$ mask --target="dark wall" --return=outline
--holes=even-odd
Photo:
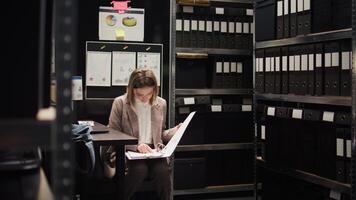
[[[163,72],[161,72],[163,75],[163,96],[168,102],[169,82],[168,78],[169,72],[169,49],[170,41],[169,43],[170,23],[170,0],[151,1],[145,0],[132,0],[130,6],[133,8],[145,8],[145,24],[144,43],[159,43],[163,44]],[[83,84],[85,84],[85,45],[86,41],[98,41],[98,12],[100,6],[111,6],[111,0],[99,0],[89,1],[79,0],[78,21],[78,65],[76,70],[77,74],[83,76]],[[77,103],[77,110],[76,114],[78,119],[89,119],[93,118],[106,125],[111,107],[112,100],[85,100]]]

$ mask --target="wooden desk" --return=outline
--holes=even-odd
[[[137,138],[133,137],[123,133],[110,128],[109,127],[109,132],[106,133],[92,134],[93,138],[93,142],[94,146],[107,146],[112,145],[116,147],[116,173],[113,179],[118,188],[117,190],[117,194],[118,200],[122,200],[123,199],[124,189],[125,167],[125,145],[128,145],[137,144],[138,141]],[[95,123],[96,126],[99,123]]]

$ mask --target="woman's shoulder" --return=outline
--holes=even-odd
[[[166,105],[166,100],[158,96],[157,95],[156,102],[158,105]]]
[[[124,95],[119,96],[114,99],[114,103],[121,103],[122,104],[127,101],[127,97],[125,93]]]

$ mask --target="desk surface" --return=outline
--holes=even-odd
[[[93,140],[94,145],[126,145],[137,144],[138,139],[134,137],[121,132],[117,131],[113,129],[109,128],[109,132],[105,133],[97,134],[92,134]],[[100,123],[95,123],[95,125],[96,125]]]

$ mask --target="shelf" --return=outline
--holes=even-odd
[[[252,8],[253,4],[251,0],[178,0],[176,1],[178,5],[197,6],[212,6],[219,7],[217,6],[226,7],[233,7],[248,8]]]
[[[257,49],[275,47],[292,45],[301,44],[313,43],[327,41],[343,39],[351,39],[352,37],[352,30],[353,29],[349,28],[348,29],[344,29],[332,31],[317,33],[310,34],[302,36],[292,37],[294,38],[289,38],[274,40],[264,41],[260,42],[256,42],[255,47]]]
[[[177,47],[176,50],[176,54],[193,53],[217,55],[236,55],[247,56],[251,56],[252,54],[252,50],[236,49],[224,49],[206,48],[193,48]]]
[[[173,194],[174,196],[185,195],[203,194],[212,193],[216,193],[231,192],[246,191],[250,191],[255,189],[255,185],[253,184],[239,184],[235,185],[231,185],[213,186],[209,186],[204,188],[194,189],[175,190],[174,189]]]
[[[0,149],[6,149],[16,147],[24,147],[45,146],[49,146],[51,139],[51,131],[52,121],[41,121],[26,119],[17,119],[15,120],[0,120],[1,135],[2,139],[0,141]]]
[[[313,96],[303,95],[283,94],[263,94],[257,93],[259,94],[255,94],[256,101],[257,100],[280,101],[295,102],[301,103],[320,104],[328,105],[345,106],[351,106],[351,97],[341,96]]]
[[[292,177],[298,179],[311,183],[327,188],[338,191],[342,193],[345,193],[350,194],[351,192],[351,185],[349,184],[343,183],[333,180],[316,175],[311,173],[305,172],[301,170],[284,168],[278,168],[271,166],[273,165],[268,164],[263,160],[261,158],[257,158],[257,164],[262,167],[269,170]]]
[[[176,152],[180,152],[199,151],[205,151],[224,150],[228,150],[247,149],[252,149],[254,148],[254,144],[252,143],[227,143],[223,144],[209,144],[191,145],[179,145],[176,150]]]
[[[175,92],[176,95],[250,95],[252,94],[252,90],[250,89],[176,89]]]

